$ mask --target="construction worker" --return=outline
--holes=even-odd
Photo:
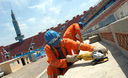
[[[91,45],[78,42],[72,40],[67,38],[61,39],[59,33],[55,31],[51,30],[50,30],[46,32],[44,36],[46,43],[45,47],[44,48],[45,51],[48,58],[47,62],[49,63],[47,70],[48,78],[57,78],[58,75],[64,75],[64,74],[71,65],[75,62],[79,60],[79,59],[76,58],[77,55],[73,55],[70,51],[72,49],[82,50],[85,51],[89,51],[91,52],[95,50],[95,51],[99,49],[96,49],[92,46]],[[98,56],[99,58],[99,55]]]
[[[83,42],[83,39],[81,33],[81,29],[83,29],[84,24],[81,22],[77,23],[75,23],[69,26],[65,32],[63,38],[68,38],[73,40],[75,41],[79,40],[77,41]],[[79,50],[73,50],[74,53],[77,54],[79,53]]]
[[[81,29],[83,29],[84,24],[81,22],[77,23],[75,23],[69,26],[65,32],[63,38],[68,38],[73,40],[75,41],[79,40],[77,41],[83,42],[83,39],[81,33]]]

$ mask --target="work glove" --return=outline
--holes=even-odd
[[[108,50],[104,47],[94,47],[93,50],[95,52],[100,52],[106,56],[107,53],[108,55]]]
[[[69,62],[73,63],[79,60],[80,59],[75,58],[78,56],[76,55],[67,55],[66,58],[67,62]]]

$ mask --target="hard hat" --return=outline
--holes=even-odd
[[[44,36],[45,40],[47,44],[53,47],[59,43],[61,39],[60,36],[61,35],[57,32],[53,30],[50,30],[46,32]]]
[[[81,22],[79,22],[79,25],[82,29],[84,26],[85,25]]]

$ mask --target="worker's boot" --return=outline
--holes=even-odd
[[[100,64],[98,63],[103,63],[107,61],[108,61],[108,57],[104,57],[99,59],[95,59],[90,63],[93,65]]]

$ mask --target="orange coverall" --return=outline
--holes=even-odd
[[[83,42],[83,39],[81,35],[81,30],[80,32],[81,29],[78,23],[73,23],[75,24],[70,25],[65,32],[63,38],[68,38],[73,40],[75,41],[79,40],[77,41]],[[80,38],[77,38],[76,35],[79,35]]]
[[[82,37],[80,29],[81,31],[81,29],[78,23],[73,23],[75,24],[70,25],[65,32],[63,38],[67,38],[71,39],[75,41],[77,41],[77,40],[83,43],[83,38]],[[75,54],[79,54],[80,50],[77,50],[73,49],[73,51]],[[77,38],[76,36],[77,35],[81,38]],[[71,49],[71,51],[72,51],[72,50]]]
[[[58,75],[60,75],[60,71],[59,68],[64,68],[63,73],[61,73],[61,75],[65,75],[64,74],[67,70],[69,67],[70,66],[66,64],[68,64],[65,58],[63,59],[58,59],[59,57],[58,51],[57,51],[54,46],[53,49],[54,49],[57,56],[56,58],[55,53],[54,55],[53,51],[49,45],[46,45],[44,48],[45,51],[48,58],[47,63],[48,61],[49,65],[47,69],[48,78],[57,78]],[[70,39],[64,39],[60,41],[61,47],[61,49],[65,57],[66,57],[66,53],[65,48],[67,50],[68,54],[68,55],[72,55],[71,51],[69,50],[74,49],[79,50],[88,51],[92,52],[93,51],[93,47],[92,46],[88,44],[84,44],[79,42],[76,42]]]

